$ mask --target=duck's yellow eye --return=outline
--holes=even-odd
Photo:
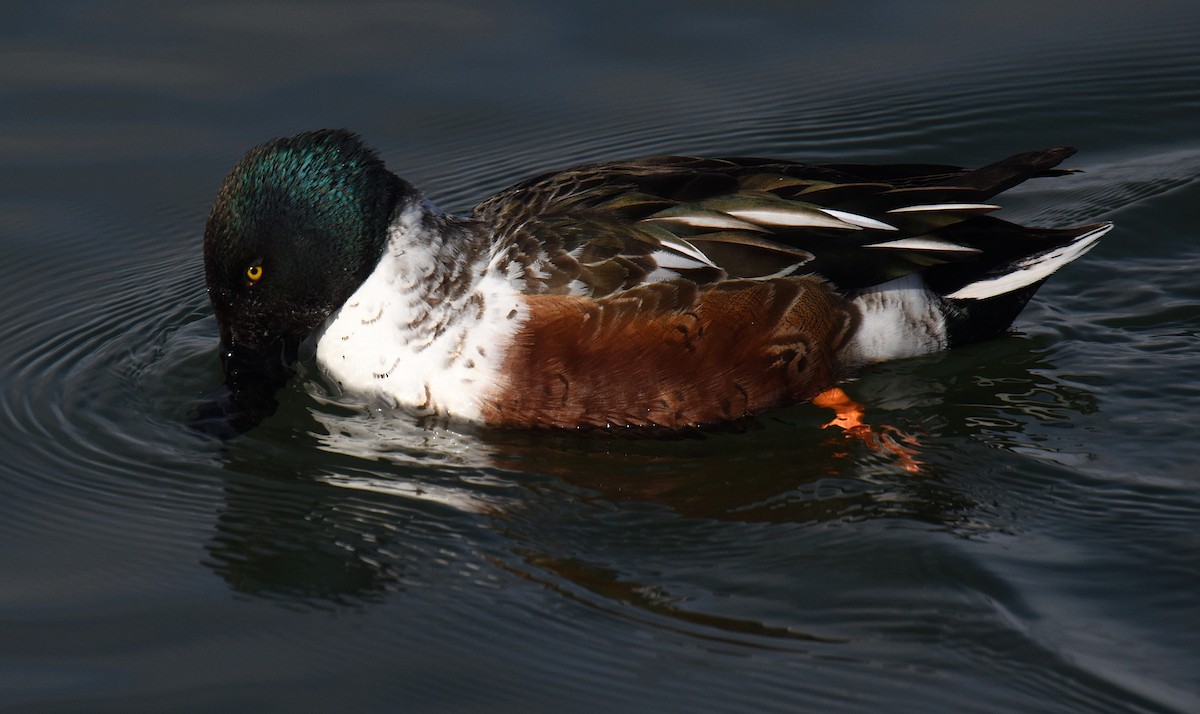
[[[245,272],[245,276],[251,283],[255,283],[261,279],[263,275],[263,269],[261,265],[256,264],[250,266]]]

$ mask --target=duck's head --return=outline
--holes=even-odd
[[[205,229],[204,254],[207,288],[219,326],[222,358],[228,385],[234,397],[258,381],[272,393],[285,381],[298,345],[319,326],[360,286],[375,266],[386,244],[389,224],[401,200],[415,193],[411,186],[387,170],[382,161],[353,134],[339,130],[320,130],[269,141],[250,150],[233,168],[220,187]]]

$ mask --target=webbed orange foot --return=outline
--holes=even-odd
[[[856,428],[868,426],[862,421],[865,411],[863,406],[853,400],[839,387],[833,387],[821,393],[812,399],[812,403],[818,407],[832,409],[835,413],[834,419],[822,427],[824,428],[837,426],[849,431]]]
[[[822,428],[839,427],[843,429],[846,437],[858,439],[874,450],[890,452],[895,455],[903,469],[911,473],[920,472],[921,463],[916,457],[919,453],[919,444],[915,437],[904,434],[891,425],[883,425],[875,429],[865,422],[865,407],[853,400],[838,386],[826,390],[812,399],[812,403],[819,407],[832,409],[835,413],[835,418]]]

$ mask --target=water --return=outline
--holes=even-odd
[[[1200,11],[1190,2],[949,3],[605,2],[579,7],[530,1],[499,4],[10,3],[0,7],[0,392],[0,709],[7,711],[1062,711],[1200,711],[1200,443],[1199,240]],[[1008,336],[972,348],[872,369],[849,387],[876,425],[917,440],[920,471],[819,427],[829,417],[808,404],[767,413],[750,426],[683,439],[615,439],[433,427],[324,400],[315,381],[289,389],[275,418],[224,447],[198,439],[183,426],[189,408],[221,380],[199,249],[202,226],[219,180],[245,149],[263,139],[325,125],[357,129],[395,169],[446,208],[462,209],[521,177],[583,161],[670,152],[780,156],[811,161],[937,161],[974,166],[1022,150],[1071,142],[1080,176],[1031,182],[1005,196],[1007,217],[1052,225],[1114,219],[1118,230],[1045,286]]]

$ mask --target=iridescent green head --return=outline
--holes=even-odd
[[[204,252],[207,286],[220,328],[223,354],[240,349],[273,353],[278,345],[302,341],[353,293],[373,269],[386,245],[388,226],[403,197],[416,194],[412,187],[387,170],[382,161],[354,134],[341,130],[320,130],[269,141],[250,150],[233,168],[220,188],[205,229]]]

